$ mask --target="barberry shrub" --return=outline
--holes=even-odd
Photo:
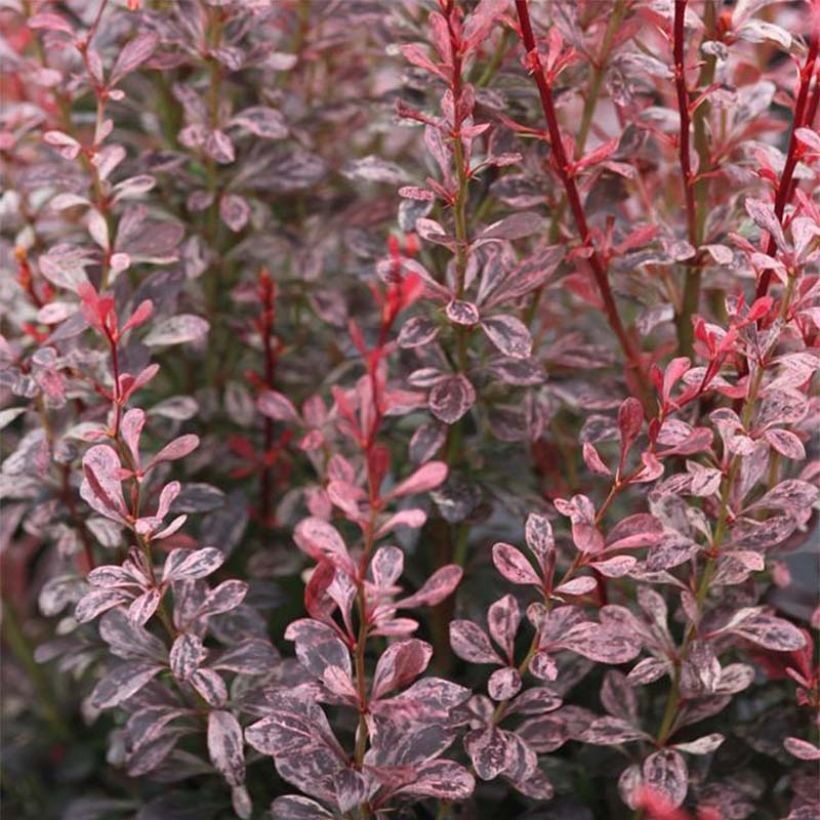
[[[263,818],[817,818],[820,703],[817,513],[820,461],[813,458],[820,317],[820,2],[813,0],[4,0],[0,5],[3,74],[0,317],[3,802],[7,817],[78,820]]]

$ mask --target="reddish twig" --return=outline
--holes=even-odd
[[[552,90],[541,63],[529,14],[527,0],[516,0],[516,8],[521,30],[521,38],[527,53],[530,67],[538,89],[542,107],[548,128],[550,143],[552,148],[555,168],[563,186],[582,243],[592,251],[589,261],[604,307],[605,314],[636,377],[638,388],[645,406],[649,406],[652,393],[640,357],[640,352],[624,327],[618,312],[613,293],[609,283],[607,267],[595,247],[585,214],[576,182],[570,171],[571,165],[564,147],[552,94]]]
[[[796,186],[793,176],[800,157],[799,144],[796,135],[797,130],[812,123],[817,110],[819,79],[816,85],[810,101],[809,95],[810,87],[814,76],[820,42],[820,14],[814,13],[813,18],[813,28],[806,60],[800,72],[800,85],[797,98],[786,160],[776,191],[774,209],[778,221],[782,224],[785,209],[791,200]],[[761,275],[755,295],[759,298],[766,295],[771,282],[772,270],[767,268]],[[773,258],[777,249],[774,237],[770,234],[765,253]]]

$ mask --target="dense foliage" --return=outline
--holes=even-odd
[[[2,0],[0,411],[2,445],[3,808],[7,817],[71,820],[273,818],[816,818],[819,814],[818,509],[820,461],[812,458],[820,323],[820,56],[820,2],[804,0]]]

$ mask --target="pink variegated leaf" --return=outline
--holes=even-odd
[[[321,680],[327,690],[337,696],[350,705],[354,705],[358,704],[358,693],[351,677],[344,669],[334,665],[328,665],[323,671]]]
[[[423,493],[438,487],[446,480],[448,472],[447,463],[440,461],[429,461],[401,482],[389,493],[388,498],[393,498],[408,495]]]
[[[463,575],[463,569],[454,563],[438,569],[423,585],[417,592],[396,602],[396,606],[400,608],[414,608],[420,606],[434,606],[449,596],[457,587]]]
[[[646,563],[647,569],[652,572],[671,569],[680,565],[694,557],[700,550],[700,546],[693,540],[675,531],[670,530],[663,534],[662,539],[651,548]]]
[[[424,510],[416,508],[402,510],[388,517],[380,523],[375,532],[375,537],[379,538],[383,537],[398,527],[406,527],[412,529],[419,529],[424,525],[427,519],[427,514]]]
[[[452,323],[460,325],[469,326],[477,324],[479,320],[479,311],[474,303],[458,300],[452,300],[447,305],[445,309],[446,316]]]
[[[277,421],[299,423],[301,419],[296,408],[289,398],[277,391],[267,389],[261,393],[257,401],[257,407],[261,413]]]
[[[199,610],[199,616],[220,614],[234,609],[242,603],[248,590],[248,583],[238,580],[227,580],[220,584],[208,593]]]
[[[533,234],[542,229],[545,221],[543,216],[535,212],[519,212],[496,222],[485,228],[477,237],[477,242],[480,243],[485,241],[498,239],[511,240],[522,238]]]
[[[640,433],[643,424],[644,416],[643,406],[638,399],[630,397],[621,404],[618,411],[618,426],[621,437],[621,464]]]
[[[169,656],[169,660],[172,673],[178,680],[187,681],[201,664],[206,654],[201,638],[191,633],[183,633],[174,641]]]
[[[427,667],[432,656],[432,647],[428,644],[417,639],[411,639],[391,644],[378,660],[373,680],[372,695],[373,699],[379,699],[395,689],[403,687],[422,674]]]
[[[724,735],[717,733],[713,733],[688,742],[675,744],[674,748],[680,751],[696,755],[705,755],[713,752],[722,745],[725,739]]]
[[[459,657],[472,663],[504,665],[503,661],[493,648],[489,638],[483,630],[471,621],[461,620],[454,620],[449,624],[450,644],[455,654]]]
[[[482,329],[497,349],[507,356],[517,359],[527,359],[532,353],[532,340],[529,330],[520,320],[513,316],[507,315],[497,315],[482,319],[481,324]]]
[[[528,516],[525,526],[525,537],[527,545],[535,556],[540,566],[544,569],[548,565],[550,558],[554,553],[554,534],[550,523],[547,517],[533,513]]]
[[[386,546],[378,549],[374,554],[370,564],[370,570],[374,583],[381,588],[388,588],[393,586],[402,574],[404,563],[404,554],[400,548],[393,546]]]
[[[130,602],[134,596],[123,589],[104,588],[93,589],[83,596],[77,604],[74,615],[76,620],[80,623],[87,623],[106,611]]]
[[[647,734],[623,718],[609,716],[596,719],[583,732],[580,739],[584,742],[596,745],[608,745],[619,746],[624,743],[633,741],[649,739]]]
[[[489,607],[487,616],[489,632],[495,642],[506,654],[508,660],[512,665],[513,659],[515,637],[518,631],[521,618],[519,605],[515,598],[509,594],[496,601]]]
[[[806,452],[803,443],[795,433],[781,428],[770,428],[764,432],[764,437],[769,444],[779,453],[787,458],[795,460],[804,460],[806,457]]]
[[[105,517],[122,522],[128,516],[119,476],[122,469],[120,459],[114,449],[107,445],[95,445],[88,450],[83,459],[84,478],[81,484],[80,493],[84,500],[96,511]]]
[[[301,521],[297,526],[294,533],[294,540],[301,550],[317,561],[328,559],[333,565],[355,577],[356,573],[356,567],[349,555],[345,544],[338,532],[333,526],[321,519],[314,517],[310,517]]]
[[[459,374],[441,379],[435,384],[430,392],[428,400],[430,409],[434,416],[447,424],[453,424],[466,414],[476,401],[476,395],[474,387],[466,377]]]
[[[816,761],[820,760],[820,748],[802,739],[794,737],[787,737],[783,744],[785,749],[791,754],[799,759],[807,761]]]
[[[130,661],[119,665],[98,682],[91,695],[91,702],[96,709],[108,709],[118,705],[129,698],[141,689],[161,671],[164,667],[155,663],[144,661]]]
[[[352,666],[348,649],[331,628],[321,622],[305,618],[292,622],[285,631],[285,639],[295,642],[296,655],[306,670],[316,678],[321,679],[325,670],[329,665],[341,668],[349,677],[352,673]]]
[[[521,689],[522,684],[521,677],[517,669],[513,667],[504,667],[493,672],[488,681],[487,690],[491,698],[496,701],[505,701],[515,697]]]
[[[626,576],[637,564],[637,560],[634,556],[619,555],[600,561],[591,563],[590,566],[602,575],[611,578],[618,578]]]
[[[333,820],[334,815],[315,801],[306,797],[295,795],[290,795],[276,798],[271,806],[271,815],[278,820]]]
[[[199,446],[200,439],[197,435],[191,434],[187,434],[177,438],[164,447],[151,459],[150,467],[162,462],[177,460],[183,458],[188,455]]]
[[[629,683],[633,685],[645,685],[658,680],[670,671],[669,665],[663,661],[653,658],[645,658],[637,663],[632,669],[627,676]]]
[[[148,590],[133,600],[128,608],[128,617],[130,621],[136,625],[142,626],[151,618],[158,608],[161,598],[161,593],[159,589],[153,588]]]
[[[217,672],[211,669],[201,668],[193,672],[189,679],[191,684],[199,694],[210,706],[218,708],[224,706],[228,699],[228,695],[227,688],[223,679]]]
[[[594,661],[602,663],[618,664],[627,662],[632,660],[639,654],[641,646],[639,640],[633,635],[619,633],[614,630],[593,622],[585,622],[570,628],[568,632],[561,637],[559,641],[560,646],[582,655]]]
[[[589,442],[584,442],[582,446],[582,453],[584,461],[589,470],[597,475],[608,476],[612,476],[612,471],[609,467],[603,460],[593,444]]]
[[[132,408],[125,413],[122,418],[120,428],[121,434],[131,454],[134,466],[139,470],[140,464],[139,442],[146,420],[146,415],[144,411],[136,408]]]
[[[467,799],[472,793],[475,787],[475,780],[466,768],[455,762],[448,760],[434,760],[422,765],[415,774],[411,782],[397,790],[395,794],[405,794],[436,798],[441,800],[458,801]]]
[[[512,750],[511,738],[509,733],[494,726],[484,729],[480,729],[468,732],[464,739],[464,747],[472,762],[476,773],[483,781],[492,780],[507,768]]]
[[[517,548],[502,542],[494,544],[492,551],[493,562],[498,572],[511,582],[515,584],[529,584],[540,588],[543,584],[530,562]]]
[[[802,649],[806,644],[805,634],[791,622],[765,612],[758,612],[746,618],[737,624],[725,630],[733,633],[767,649],[782,652],[792,652]]]
[[[208,547],[195,550],[175,549],[170,552],[163,567],[162,581],[169,582],[183,580],[193,580],[206,577],[220,567],[225,562],[225,555],[222,551],[212,547]]]
[[[681,754],[673,749],[663,749],[652,754],[643,762],[642,769],[643,778],[645,785],[658,792],[666,798],[673,807],[678,807],[684,802],[688,788],[688,771],[685,760]]]
[[[793,514],[809,508],[820,498],[820,490],[815,486],[805,481],[797,479],[788,479],[781,482],[773,489],[768,492],[758,501],[746,508],[747,511],[763,509],[781,509]]]
[[[554,588],[553,592],[559,595],[563,595],[576,596],[585,595],[593,591],[597,586],[597,582],[595,578],[587,575],[578,577],[570,580]]]
[[[153,32],[142,32],[124,46],[119,53],[116,61],[111,71],[109,82],[111,86],[115,85],[124,77],[135,70],[143,63],[150,58],[157,46],[159,39]]]

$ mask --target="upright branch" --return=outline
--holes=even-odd
[[[774,210],[778,222],[782,225],[786,206],[791,202],[796,186],[794,172],[801,157],[802,149],[797,133],[800,128],[812,127],[817,111],[817,104],[820,97],[820,78],[816,71],[818,52],[820,45],[820,12],[816,9],[811,13],[812,25],[808,52],[799,76],[799,88],[794,113],[786,160],[776,188]],[[758,298],[767,294],[773,271],[767,267],[762,273],[758,282],[756,293]],[[775,235],[770,232],[765,253],[772,258],[776,254],[777,247]],[[814,90],[810,98],[810,88],[814,79]]]
[[[585,215],[579,192],[563,142],[553,98],[550,75],[545,70],[541,62],[529,14],[527,0],[516,0],[516,8],[521,30],[521,38],[527,54],[527,64],[536,82],[543,111],[547,124],[555,169],[564,188],[577,230],[584,246],[590,249],[589,264],[602,300],[607,319],[626,357],[628,365],[634,375],[638,391],[644,404],[648,408],[651,402],[651,393],[646,373],[641,362],[640,351],[626,330],[620,318],[608,277],[607,266],[596,248]]]

